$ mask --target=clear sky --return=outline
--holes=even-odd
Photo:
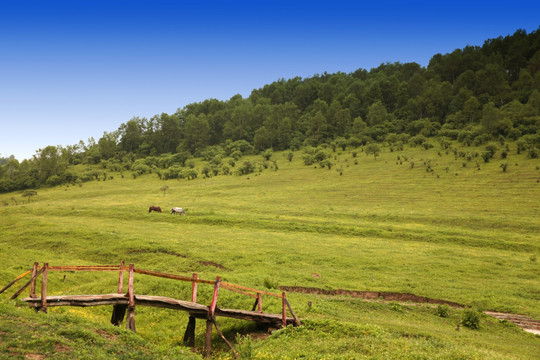
[[[98,140],[105,132],[113,131],[135,116],[148,118],[164,112],[170,114],[190,103],[212,98],[226,100],[237,94],[247,97],[254,90],[281,78],[310,77],[318,73],[351,72],[359,68],[370,69],[386,62],[416,62],[425,67],[435,53],[446,53],[470,45],[482,45],[486,39],[512,34],[517,30],[536,31],[540,25],[540,0],[502,1],[406,1],[282,0],[252,1],[92,0],[0,0],[0,157],[13,155],[20,160],[32,157],[38,149],[51,145],[72,145],[92,137]]]

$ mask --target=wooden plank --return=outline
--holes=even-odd
[[[56,306],[77,306],[81,307],[107,305],[128,305],[128,299],[125,295],[113,293],[114,294],[86,295],[75,295],[53,296],[47,297],[47,303],[49,307]],[[209,307],[204,305],[176,299],[158,296],[138,295],[134,295],[136,306],[147,306],[184,311],[197,318],[208,318]],[[251,311],[232,309],[220,309],[217,306],[213,315],[251,321],[278,326],[282,323],[283,318],[281,314],[260,313],[255,311]],[[28,303],[32,307],[39,308],[41,303],[41,299],[28,297],[22,300]],[[295,324],[295,319],[287,316],[286,320],[287,324]]]

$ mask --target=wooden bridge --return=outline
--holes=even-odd
[[[286,293],[277,294],[230,283],[223,282],[219,276],[214,280],[201,280],[195,272],[191,277],[134,268],[134,263],[126,267],[124,261],[119,265],[87,266],[49,266],[47,262],[41,266],[36,262],[32,268],[19,276],[0,290],[0,294],[26,276],[31,274],[31,278],[10,299],[16,299],[24,290],[30,286],[30,295],[22,300],[26,302],[33,308],[46,312],[48,307],[57,306],[77,306],[82,307],[112,305],[113,309],[111,319],[112,324],[119,326],[127,315],[126,327],[135,332],[135,306],[147,306],[185,311],[189,313],[189,319],[184,337],[184,343],[188,346],[194,347],[195,337],[195,327],[197,318],[206,320],[205,348],[207,357],[211,355],[211,346],[212,330],[214,326],[236,357],[236,352],[221,332],[216,322],[217,316],[246,320],[278,328],[289,324],[300,325],[300,321],[294,313],[286,297]],[[118,271],[118,288],[116,293],[93,295],[73,295],[47,296],[47,279],[50,271]],[[134,273],[176,280],[192,282],[191,302],[167,297],[134,294]],[[251,311],[246,310],[219,308],[217,304],[219,292],[221,288],[245,295],[256,299]],[[262,309],[262,295],[282,298],[282,309],[281,314],[264,313]],[[213,285],[214,289],[211,303],[207,305],[197,303],[197,292],[198,284],[206,284]],[[124,272],[128,272],[128,288],[127,293],[123,293],[123,286]],[[36,294],[36,281],[41,275],[41,292],[39,298]],[[287,308],[292,316],[287,317]]]

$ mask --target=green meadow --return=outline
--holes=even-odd
[[[496,154],[487,164],[479,157],[468,159],[451,150],[410,148],[395,152],[385,147],[377,158],[358,149],[329,150],[333,164],[332,169],[304,165],[301,150],[289,161],[285,152],[274,152],[273,163],[261,172],[187,180],[160,180],[155,173],[134,178],[129,172],[113,173],[105,180],[36,190],[39,195],[24,199],[19,192],[0,194],[0,260],[0,287],[31,267],[34,261],[56,265],[102,265],[132,263],[139,268],[189,276],[196,271],[203,280],[221,276],[224,281],[278,293],[281,286],[407,293],[464,304],[480,313],[479,329],[459,326],[466,311],[451,307],[443,318],[437,308],[428,305],[365,300],[344,296],[286,293],[292,307],[304,325],[277,330],[269,334],[246,321],[218,318],[218,325],[244,359],[537,359],[540,352],[540,337],[526,332],[510,323],[480,314],[484,309],[540,317],[540,160],[517,154],[512,143],[506,160]],[[50,307],[47,314],[30,311],[21,300],[7,300],[24,281],[0,296],[0,358],[26,358],[30,355],[45,358],[199,358],[203,355],[205,323],[197,321],[195,352],[183,346],[182,340],[188,319],[187,313],[138,306],[135,314],[137,334],[110,325],[111,307],[82,308]],[[50,295],[115,293],[117,273],[53,273],[48,276]],[[135,293],[190,300],[191,284],[135,274]],[[224,290],[220,291],[218,307],[251,309],[254,299]],[[232,354],[214,331],[214,358],[232,358]],[[282,307],[278,299],[263,297],[264,312],[280,313]],[[213,287],[199,284],[199,302],[209,304]],[[187,208],[186,217],[169,214],[173,205]],[[150,205],[161,206],[163,213],[147,213]],[[252,156],[244,158],[262,162],[262,156]],[[483,152],[481,148],[467,148],[459,150]],[[77,165],[77,171],[85,171],[86,165]]]

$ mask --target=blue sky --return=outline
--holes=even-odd
[[[309,1],[305,0],[275,1],[184,1],[18,0],[0,0],[0,156],[14,155],[18,159],[30,158],[39,149],[49,145],[72,145],[92,137],[98,140],[105,131],[113,131],[136,115],[149,118],[162,112],[172,113],[190,103],[212,98],[227,100],[237,93],[247,98],[251,91],[281,78],[310,77],[317,73],[351,72],[359,68],[370,69],[386,62],[416,62],[425,67],[435,53],[447,53],[467,45],[482,45],[485,40],[514,33],[518,28],[533,32],[540,27],[540,1],[515,1]]]

